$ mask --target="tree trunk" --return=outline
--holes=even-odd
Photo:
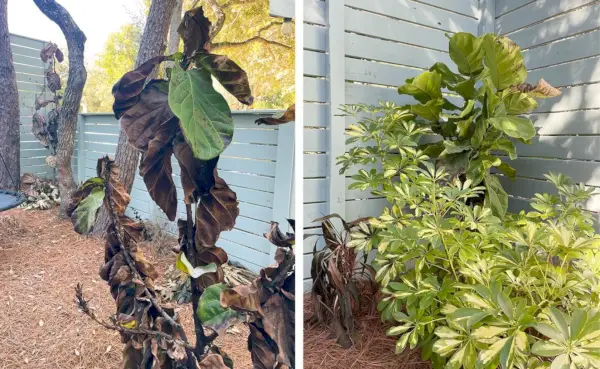
[[[153,0],[150,8],[149,13],[141,40],[140,47],[136,61],[136,68],[148,60],[156,56],[163,55],[167,46],[165,45],[175,0]],[[119,136],[118,144],[115,157],[115,161],[120,169],[120,181],[129,192],[131,192],[139,157],[139,153],[134,147],[129,145],[125,131],[121,129]],[[110,222],[106,208],[103,205],[94,228],[93,235],[104,238]],[[148,78],[149,81],[156,76],[156,69]]]
[[[51,20],[59,26],[67,41],[69,65],[69,70],[67,83],[64,96],[62,100],[61,111],[58,131],[57,162],[59,189],[61,198],[60,217],[66,217],[66,207],[76,186],[73,176],[71,162],[71,158],[73,154],[77,124],[77,117],[80,107],[83,90],[87,78],[87,74],[84,63],[84,50],[86,37],[65,8],[53,0],[33,0],[38,8]]]
[[[20,135],[19,112],[19,98],[9,36],[7,18],[7,0],[0,0],[0,111],[0,189],[18,190],[20,178]]]
[[[182,17],[183,0],[175,0],[176,3],[172,13],[171,20],[169,28],[169,37],[168,41],[167,54],[169,55],[173,54],[178,51],[179,46],[180,42],[180,37],[177,31],[179,24],[181,23]]]

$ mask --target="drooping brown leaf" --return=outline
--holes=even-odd
[[[518,85],[512,89],[525,93],[534,98],[549,98],[559,96],[561,95],[561,91],[557,88],[554,87],[542,78],[541,78],[535,86],[527,83]]]
[[[108,187],[110,195],[104,198],[105,204],[113,209],[117,215],[123,215],[131,199],[131,198],[127,191],[120,181],[119,176],[120,170],[113,160],[107,156],[98,159],[97,166],[97,173],[98,177],[104,179],[108,178]],[[110,200],[110,205],[106,202]]]
[[[148,149],[143,155],[140,164],[140,173],[151,197],[155,202],[165,213],[170,221],[174,221],[177,213],[177,198],[176,189],[172,175],[171,157],[173,153],[173,149],[172,140],[173,136],[170,129],[165,128],[158,131],[153,139],[149,142]]]
[[[191,203],[199,199],[203,194],[207,194],[210,189],[214,186],[215,182],[214,170],[215,170],[219,157],[206,161],[195,158],[191,149],[180,133],[174,141],[174,153],[180,165],[181,173],[181,179],[184,195],[184,202]]]
[[[46,63],[53,58],[58,49],[57,45],[53,43],[47,43],[40,51],[40,57],[43,62]],[[61,55],[62,57],[62,53],[61,51]],[[58,60],[61,61],[63,60]]]
[[[43,146],[47,147],[49,146],[48,133],[46,129],[46,121],[44,117],[37,112],[35,112],[32,117],[32,132],[34,135],[40,142]]]
[[[209,20],[204,15],[202,7],[199,7],[185,12],[184,16],[177,30],[177,31],[184,43],[184,54],[188,57],[192,57],[196,52],[208,51],[208,46],[206,45],[209,40],[209,32],[211,24]]]
[[[82,200],[86,198],[95,188],[104,186],[102,179],[97,177],[89,179],[80,186],[71,196],[70,202],[66,209],[67,216],[71,217],[74,211]]]
[[[251,354],[251,357],[254,369],[269,369],[276,368],[278,364],[276,359],[277,355],[277,348],[272,341],[269,341],[265,338],[266,334],[260,328],[253,324],[249,324],[250,333],[248,339],[248,348]]]
[[[157,56],[145,62],[138,68],[123,75],[119,81],[112,87],[112,93],[115,99],[113,106],[113,111],[117,119],[120,119],[123,114],[138,102],[139,96],[143,89],[147,78],[155,67],[156,66],[166,60],[166,56]]]
[[[257,119],[255,123],[259,125],[261,124],[270,125],[278,125],[290,122],[295,121],[295,104],[292,104],[284,113],[278,113],[270,117],[265,117]]]
[[[223,87],[243,104],[248,105],[252,105],[254,99],[252,95],[247,75],[243,69],[233,61],[226,56],[206,53],[201,53],[195,57],[196,65],[207,70],[220,82]]]
[[[64,59],[64,55],[60,48],[57,48],[55,52],[55,56],[58,62],[61,63],[62,63]]]
[[[262,301],[268,293],[261,284],[258,278],[249,285],[242,285],[227,289],[221,293],[220,300],[222,306],[228,308],[241,312],[257,312],[261,314],[263,313],[261,305],[263,301]]]
[[[294,308],[294,301],[287,298],[280,294],[273,294],[263,305],[263,314],[262,321],[264,330],[277,345],[278,350],[277,357],[278,362],[293,368],[295,357],[295,349],[294,345],[295,341]]]
[[[60,77],[57,73],[50,69],[46,73],[47,85],[50,91],[55,92],[59,91],[61,88],[61,82]]]
[[[224,180],[219,177],[215,168],[214,173],[215,183],[208,193],[201,195],[200,201],[196,213],[196,229],[195,238],[196,248],[210,246],[214,246],[221,232],[232,229],[239,214],[238,202],[235,192],[230,189]]]
[[[264,234],[264,237],[268,240],[274,245],[280,247],[292,247],[295,243],[295,234],[286,232],[285,235],[278,227],[279,223],[272,221],[269,232]]]
[[[225,364],[223,360],[222,356],[221,356],[217,354],[209,354],[200,360],[199,365],[200,369],[229,369]]]

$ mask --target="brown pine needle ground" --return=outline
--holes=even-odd
[[[118,333],[106,330],[78,311],[74,301],[75,287],[78,282],[83,284],[84,294],[99,316],[106,318],[115,312],[115,305],[106,282],[98,276],[98,271],[104,260],[104,244],[101,240],[79,236],[72,229],[71,222],[57,219],[57,211],[28,211],[15,209],[0,213],[0,369],[18,369],[25,368],[48,369],[116,369],[120,366],[122,345]],[[246,325],[238,324],[226,334],[216,340],[216,344],[231,356],[237,368],[252,369],[246,342],[248,333]],[[176,261],[173,254],[158,258],[153,249],[142,245],[143,252],[156,266],[161,275],[166,266]],[[179,316],[189,338],[194,338],[191,304],[181,305]]]
[[[330,327],[320,324],[304,323],[304,369],[311,369],[324,368],[331,369],[431,369],[429,362],[422,361],[419,350],[406,351],[399,355],[394,354],[397,338],[385,336],[388,326],[382,324],[378,313],[370,306],[363,306],[361,315],[356,321],[359,340],[355,345],[348,349],[344,349],[335,342],[335,338]],[[310,295],[306,294],[304,300],[304,316],[306,321],[312,316],[310,300]]]

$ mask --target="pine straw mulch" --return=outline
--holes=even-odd
[[[74,301],[76,283],[83,283],[85,297],[91,300],[90,305],[97,309],[98,316],[106,318],[115,312],[115,305],[106,282],[98,276],[98,271],[104,260],[104,244],[101,240],[77,235],[68,220],[58,220],[56,209],[48,211],[26,211],[19,208],[0,213],[0,369],[36,368],[41,369],[118,369],[120,364],[122,345],[118,333],[106,330],[78,311]],[[231,356],[237,368],[248,369],[252,367],[247,346],[248,328],[239,323],[226,334],[216,340],[216,344]],[[167,266],[176,262],[173,255],[158,257],[155,251],[147,245],[141,245],[146,257],[154,263],[161,275]],[[193,342],[193,322],[191,304],[180,306],[179,315],[188,337]]]
[[[430,362],[422,360],[418,350],[407,350],[399,355],[394,354],[397,338],[386,336],[386,330],[390,327],[382,323],[373,303],[377,300],[376,296],[371,296],[368,288],[363,285],[361,289],[362,302],[359,315],[355,321],[359,339],[350,349],[344,349],[336,343],[335,335],[330,327],[322,324],[311,324],[312,310],[310,294],[304,295],[304,369],[326,368],[331,369],[431,369]]]

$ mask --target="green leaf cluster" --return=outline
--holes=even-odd
[[[396,352],[419,347],[424,359],[431,361],[434,368],[467,369],[524,368],[600,368],[600,237],[594,232],[592,216],[582,207],[594,191],[562,175],[550,173],[545,178],[557,188],[556,194],[537,194],[531,201],[532,211],[512,214],[507,211],[508,197],[492,167],[513,178],[516,171],[503,161],[503,157],[516,158],[515,141],[527,142],[536,134],[532,122],[518,115],[534,110],[540,87],[523,86],[526,74],[519,48],[506,38],[490,35],[480,37],[459,33],[450,37],[450,54],[459,73],[440,63],[399,87],[399,93],[413,96],[418,103],[404,106],[387,103],[374,107],[362,105],[346,106],[343,111],[360,119],[348,129],[350,151],[337,159],[343,173],[353,170],[351,189],[368,190],[390,202],[381,215],[370,220],[368,232],[353,231],[348,246],[366,254],[375,253],[373,264],[382,295],[377,307],[383,321],[391,324],[387,334],[398,337]],[[459,108],[448,100],[446,90],[462,96],[465,104]],[[551,95],[557,95],[550,85]]]

